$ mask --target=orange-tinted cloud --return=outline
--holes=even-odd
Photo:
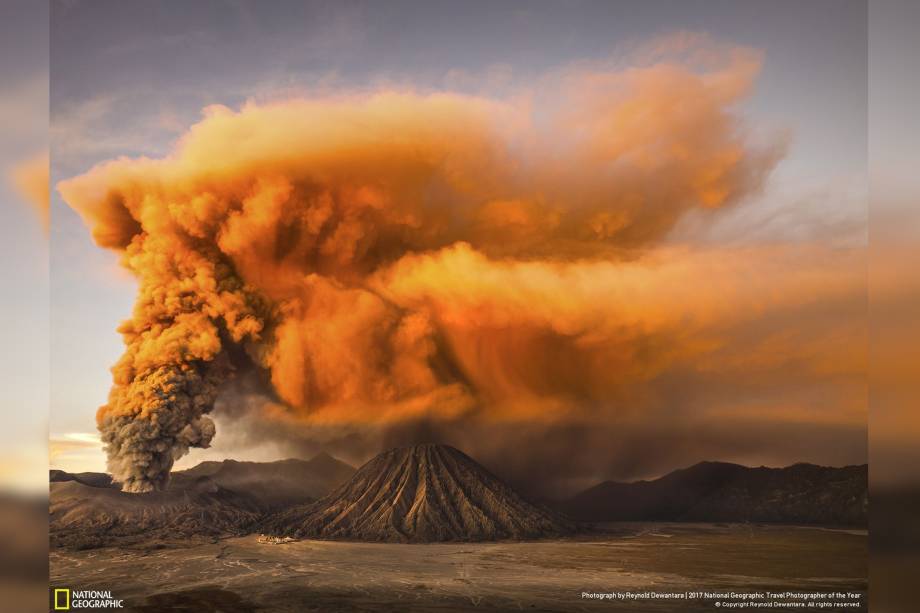
[[[551,104],[523,96],[500,100],[454,95],[389,92],[246,106],[238,112],[212,106],[166,159],[114,160],[58,185],[63,198],[84,217],[99,245],[123,252],[123,263],[141,282],[133,316],[121,326],[127,350],[114,369],[114,387],[97,416],[113,474],[132,492],[163,486],[173,462],[192,446],[208,446],[215,429],[208,416],[224,382],[242,367],[262,371],[272,394],[300,420],[321,425],[387,423],[426,416],[438,418],[543,419],[628,403],[633,384],[650,381],[672,364],[709,356],[727,341],[719,330],[762,309],[801,305],[815,291],[847,294],[851,281],[806,270],[789,275],[765,258],[753,257],[751,268],[724,266],[717,257],[666,253],[658,263],[643,255],[689,210],[728,207],[757,192],[780,155],[781,143],[752,143],[734,106],[748,91],[760,65],[757,56],[734,50],[702,70],[671,61],[615,72],[570,70],[557,77]],[[753,271],[771,271],[752,287],[736,289]],[[700,293],[700,277],[712,286]]]
[[[49,154],[45,152],[28,159],[14,166],[10,171],[11,180],[24,199],[32,205],[38,216],[44,230],[48,231],[50,219],[50,169]]]

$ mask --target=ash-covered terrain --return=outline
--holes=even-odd
[[[179,611],[253,613],[260,612],[387,612],[534,611],[551,612],[596,611],[660,612],[716,610],[713,599],[681,600],[593,600],[582,597],[582,592],[684,592],[843,591],[858,593],[860,606],[846,611],[865,611],[867,583],[867,537],[864,530],[838,530],[776,525],[627,523],[609,531],[559,539],[463,543],[398,544],[303,540],[283,545],[264,544],[253,535],[190,547],[144,551],[109,548],[81,551],[58,549],[51,552],[51,584],[113,590],[115,597],[125,599],[127,610],[141,612]]]
[[[604,482],[569,499],[546,505],[528,501],[506,482],[457,449],[444,445],[427,444],[394,449],[378,455],[358,470],[324,453],[309,460],[288,460],[266,463],[232,461],[206,462],[187,470],[174,472],[166,489],[143,493],[123,493],[107,474],[51,471],[50,498],[50,541],[53,547],[88,549],[108,546],[154,548],[209,542],[225,537],[261,533],[298,538],[403,543],[492,541],[558,538],[593,530],[594,523],[620,521],[749,522],[865,526],[867,511],[867,466],[831,468],[800,464],[783,469],[753,468],[721,463],[704,463],[672,473],[654,481],[631,483]]]
[[[861,518],[844,513],[865,493],[864,467],[838,469],[798,466],[773,471],[729,465],[699,465],[652,481],[613,487],[605,483],[549,508],[525,499],[509,484],[455,448],[441,445],[419,445],[385,451],[357,470],[329,456],[269,463],[209,462],[173,474],[166,490],[136,494],[120,491],[106,474],[52,472],[50,578],[53,585],[109,590],[132,611],[418,611],[515,610],[569,611],[595,608],[636,611],[636,602],[585,600],[582,592],[649,591],[684,593],[697,590],[844,590],[858,594],[858,610],[865,610],[867,537],[865,529],[749,523],[752,508],[773,504],[780,512],[771,517],[808,523]],[[657,517],[666,511],[686,520],[717,515],[722,523],[607,522],[639,513]],[[673,611],[675,601],[642,601],[642,611]],[[681,602],[681,610],[712,610],[713,601]]]

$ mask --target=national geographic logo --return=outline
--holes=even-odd
[[[53,591],[53,610],[70,610],[70,589],[66,588],[55,588]]]
[[[107,590],[73,590],[69,588],[52,588],[52,611],[68,611],[77,609],[88,610],[117,609],[124,608],[124,600],[113,598],[111,591]]]

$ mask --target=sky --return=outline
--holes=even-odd
[[[31,204],[29,190],[18,189],[24,179],[32,185],[34,173],[26,171],[44,159],[48,141],[48,8],[41,3],[5,2],[0,9],[3,32],[0,38],[0,76],[5,87],[0,92],[0,131],[4,135],[0,147],[0,242],[4,249],[4,257],[0,258],[0,273],[6,286],[1,304],[6,345],[0,360],[7,411],[0,443],[0,485],[3,489],[34,490],[36,482],[44,490],[46,447],[34,442],[47,440],[49,363],[49,282],[47,234],[43,230],[41,218]],[[38,180],[48,184],[46,171]]]
[[[920,374],[917,357],[920,337],[916,314],[920,290],[920,280],[913,264],[918,260],[920,193],[915,170],[919,162],[916,144],[920,129],[911,103],[919,93],[912,60],[920,54],[920,45],[910,26],[920,20],[920,5],[902,0],[887,0],[872,4],[870,16],[870,136],[869,147],[871,195],[870,252],[870,423],[871,447],[870,464],[873,487],[920,483],[920,464],[916,442],[920,429],[915,408]]]
[[[728,348],[676,361],[628,394],[653,389],[663,405],[628,418],[603,407],[598,429],[572,419],[514,437],[514,425],[489,426],[497,442],[478,451],[489,460],[502,463],[519,478],[536,459],[515,460],[506,448],[522,441],[548,449],[542,460],[551,465],[581,440],[587,449],[615,448],[573,460],[577,474],[559,476],[579,485],[600,478],[642,478],[698,461],[713,459],[775,465],[806,461],[837,465],[866,461],[864,356],[859,356],[866,303],[859,279],[867,236],[867,22],[864,2],[739,2],[413,3],[85,2],[61,0],[51,6],[51,127],[52,185],[85,173],[98,163],[123,157],[163,157],[212,105],[230,107],[370,91],[450,92],[488,100],[511,100],[525,92],[538,103],[553,100],[558,74],[599,69],[625,70],[661,41],[704,40],[703,47],[745,48],[763,56],[749,96],[730,104],[755,143],[782,142],[785,150],[761,188],[717,211],[689,210],[646,249],[653,254],[692,253],[686,272],[671,272],[706,313],[715,312],[719,293],[752,314],[737,324],[713,327]],[[119,266],[117,253],[97,248],[79,215],[54,191],[50,232],[52,467],[99,471],[105,466],[95,430],[95,409],[105,403],[111,381],[109,369],[125,350],[115,328],[131,314],[138,283]],[[293,438],[280,435],[287,422],[260,429],[257,437],[239,436],[249,417],[222,420],[217,411],[218,431],[212,450],[193,450],[179,465],[224,456],[270,459],[328,449],[353,462],[364,459],[382,444],[435,435],[462,444],[481,438],[481,424],[426,421],[387,426],[383,435],[344,434],[313,436],[314,426],[301,426]],[[749,269],[725,264],[740,252],[752,257]],[[804,297],[786,304],[776,292],[800,292]],[[671,299],[650,291],[647,299],[653,306]],[[656,446],[673,450],[653,458],[643,451]],[[591,401],[617,404],[602,394]]]

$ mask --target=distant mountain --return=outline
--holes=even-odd
[[[559,509],[575,519],[586,521],[687,521],[732,522],[740,521],[819,524],[862,525],[867,523],[868,497],[868,465],[832,468],[806,464],[798,464],[785,468],[751,468],[730,463],[702,462],[686,469],[678,470],[656,480],[627,483],[607,481],[588,489],[557,505]]]
[[[321,497],[351,477],[355,471],[353,467],[325,453],[321,453],[309,460],[290,459],[272,462],[244,462],[233,460],[203,462],[190,469],[174,472],[171,476],[171,487],[183,486],[191,480],[201,477],[208,477],[220,486],[234,491],[247,493],[257,499],[266,510],[272,510],[313,501]]]
[[[550,508],[530,502],[462,452],[445,445],[418,445],[390,450],[374,458],[358,470],[324,453],[309,460],[288,460],[266,463],[233,461],[205,462],[187,470],[174,472],[167,490],[140,494],[123,493],[107,474],[50,471],[50,539],[53,546],[81,548],[117,545],[161,546],[196,539],[261,532],[310,538],[398,542],[472,541],[556,537],[574,533],[578,527],[573,521],[643,521],[776,522],[811,524],[866,525],[868,466],[829,468],[800,463],[786,468],[750,468],[728,463],[704,462],[653,481],[630,483],[604,482]]]
[[[280,513],[265,522],[264,529],[272,534],[316,538],[396,542],[471,541],[506,539],[526,539],[559,536],[574,532],[576,526],[548,509],[529,503],[487,470],[457,449],[444,445],[427,444],[394,449],[379,455],[360,468],[350,480],[316,503],[293,508]]]
[[[227,534],[246,534],[254,527],[262,515],[258,501],[251,496],[222,488],[207,477],[201,477],[183,487],[141,494],[125,493],[114,487],[95,487],[75,479],[52,482],[50,492],[50,539],[52,545],[82,548],[155,541],[165,542],[192,537],[214,537]]]
[[[50,483],[73,481],[92,487],[118,487],[113,482],[111,476],[105,473],[88,472],[78,473],[71,473],[61,470],[52,469],[50,472]]]
[[[270,512],[322,496],[354,473],[354,468],[326,454],[321,454],[308,461],[288,460],[266,463],[227,461],[202,463],[190,469],[173,473],[167,490],[140,494],[123,493],[106,473],[69,473],[58,470],[50,471],[50,539],[53,546],[82,548],[139,543],[164,543],[196,537],[212,538],[217,536],[247,534],[257,529],[260,522]]]

